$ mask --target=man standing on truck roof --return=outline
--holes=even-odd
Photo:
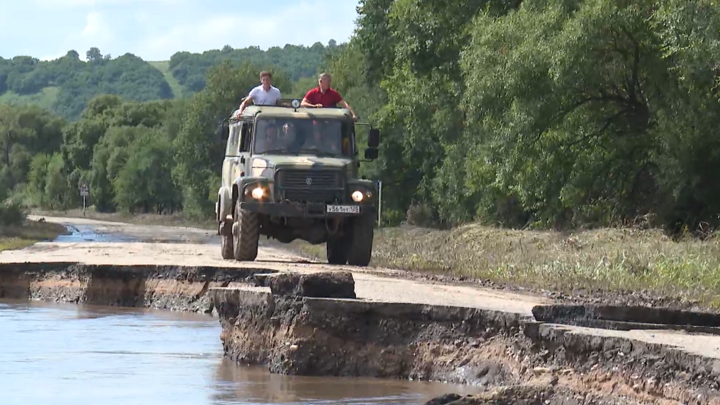
[[[261,84],[251,90],[249,94],[241,104],[237,112],[236,116],[240,116],[246,107],[248,103],[252,100],[255,105],[276,105],[281,98],[281,93],[279,89],[271,85],[272,81],[272,74],[267,71],[262,71],[260,75]]]
[[[322,108],[323,107],[330,107],[334,108],[338,104],[348,109],[351,113],[354,121],[358,121],[356,115],[350,106],[342,97],[339,93],[330,87],[331,81],[331,75],[327,73],[322,73],[319,77],[318,86],[308,91],[306,95],[301,102],[301,106],[306,107]]]

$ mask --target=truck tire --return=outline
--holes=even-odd
[[[238,261],[254,261],[258,253],[259,229],[259,220],[257,214],[241,209],[239,202],[236,206],[235,222],[233,227],[234,247],[234,258]]]
[[[232,225],[225,222],[220,226],[221,244],[221,250],[222,258],[226,260],[234,259],[234,239],[232,233]]]
[[[348,256],[348,265],[365,267],[369,265],[372,255],[374,231],[374,216],[370,215],[363,215],[354,219],[349,230]]]
[[[346,236],[338,237],[334,237],[330,236],[326,244],[327,258],[329,264],[338,265],[345,265],[348,261],[347,257],[348,251],[348,239]]]

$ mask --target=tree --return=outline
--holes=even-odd
[[[103,59],[103,55],[97,47],[91,47],[86,53],[87,60],[90,62],[99,61]]]

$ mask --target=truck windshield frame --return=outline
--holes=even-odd
[[[256,118],[253,132],[252,155],[270,154],[287,155],[311,155],[324,157],[351,158],[355,155],[355,148],[352,127],[346,120],[338,119],[317,119],[274,117],[260,117]]]

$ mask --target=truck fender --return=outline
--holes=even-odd
[[[231,190],[227,187],[220,187],[218,194],[218,221],[222,222],[228,215],[232,215],[232,202],[233,204]]]

